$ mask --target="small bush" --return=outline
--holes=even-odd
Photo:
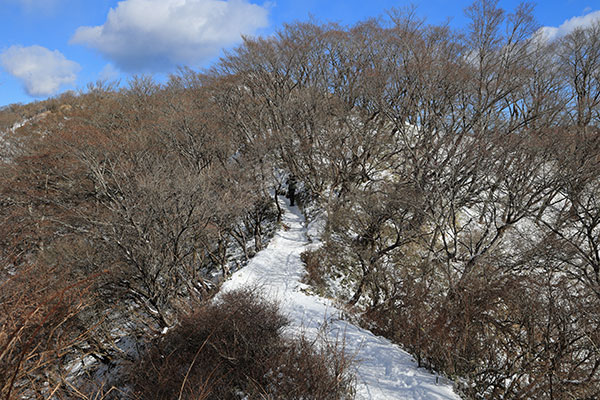
[[[315,288],[319,292],[326,290],[326,284],[325,277],[329,271],[326,271],[321,263],[321,260],[323,256],[319,250],[312,251],[306,251],[301,254],[301,259],[304,264],[306,272],[304,279],[304,282]]]
[[[184,317],[178,327],[172,330],[151,345],[141,361],[127,372],[131,384],[133,397],[137,399],[238,399],[242,398],[279,399],[350,399],[351,379],[347,372],[348,361],[339,350],[339,346],[319,346],[304,339],[292,340],[282,337],[282,330],[289,322],[280,314],[277,306],[259,297],[253,292],[245,290],[225,294],[220,299]]]

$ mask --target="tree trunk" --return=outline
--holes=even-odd
[[[280,205],[278,201],[278,197],[277,190],[275,190],[274,195],[274,199],[277,209],[277,223],[280,223],[282,219],[282,210]]]

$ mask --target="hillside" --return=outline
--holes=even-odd
[[[409,12],[392,9],[386,18],[345,26],[329,23],[297,22],[266,38],[251,38],[200,73],[184,67],[160,84],[148,76],[135,76],[126,84],[99,82],[84,90],[37,103],[0,109],[0,398],[40,398],[162,398],[227,399],[252,398],[343,399],[357,397],[455,398],[450,388],[464,399],[596,399],[600,393],[600,22],[552,40],[541,36],[527,4],[507,13],[494,2],[476,2],[466,10],[471,23],[465,31],[425,23]],[[266,299],[251,291],[223,292],[248,281],[262,286]],[[300,208],[288,207],[279,200],[292,196]]]

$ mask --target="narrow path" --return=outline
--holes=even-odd
[[[459,400],[449,384],[436,384],[436,377],[423,369],[419,369],[410,355],[384,338],[376,336],[370,332],[339,319],[340,312],[330,300],[307,294],[301,290],[307,286],[300,282],[304,272],[300,256],[308,244],[303,216],[296,207],[290,207],[280,199],[285,213],[282,220],[284,228],[278,231],[266,249],[256,254],[247,266],[233,274],[230,280],[224,283],[222,290],[230,290],[246,286],[259,287],[264,294],[280,302],[282,312],[291,319],[291,329],[311,336],[319,334],[323,325],[327,322],[327,334],[334,340],[344,335],[346,351],[357,360],[357,399],[366,400],[412,399]]]

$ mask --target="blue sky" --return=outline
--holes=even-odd
[[[0,0],[0,105],[19,102],[24,103],[58,94],[66,90],[82,88],[88,83],[105,78],[126,80],[131,74],[152,73],[160,77],[174,70],[176,65],[186,65],[196,68],[206,67],[217,58],[222,48],[227,48],[239,43],[240,34],[268,35],[287,22],[307,19],[310,14],[320,20],[351,24],[366,18],[382,15],[387,9],[415,4],[419,15],[431,23],[441,23],[450,18],[452,26],[463,28],[467,22],[462,11],[472,0],[431,0],[427,1],[379,0],[277,0],[266,1],[238,0]],[[560,34],[600,16],[600,0],[543,0],[535,7],[535,16],[541,26],[560,28],[554,31]],[[500,0],[499,5],[510,12],[520,2],[513,0]]]

